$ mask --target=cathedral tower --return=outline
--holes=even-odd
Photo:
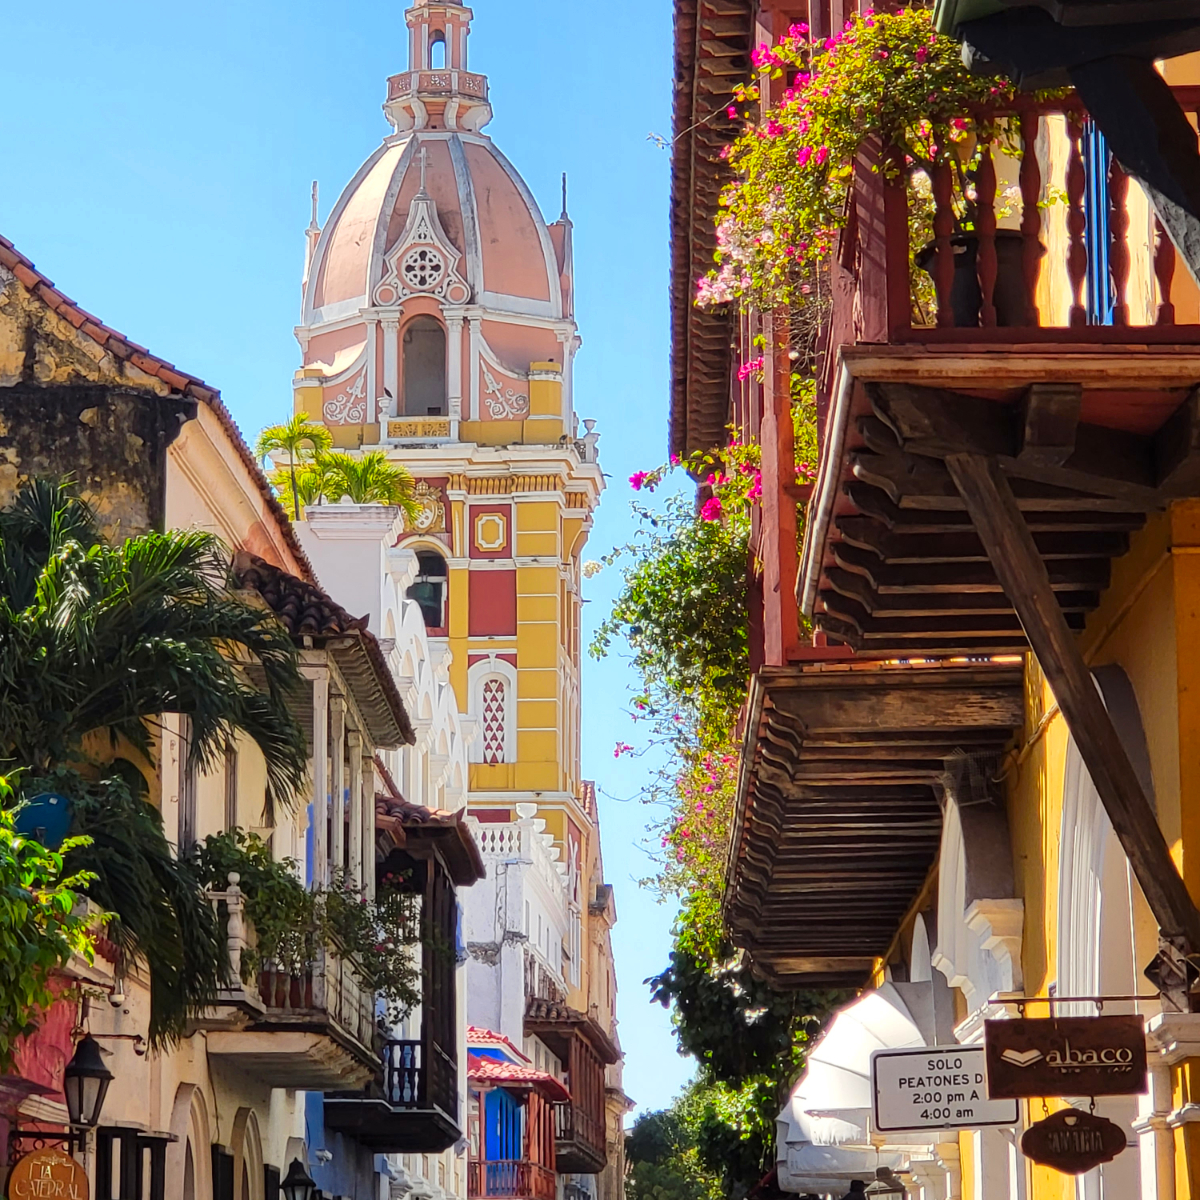
[[[573,315],[572,228],[565,211],[548,225],[524,181],[483,130],[492,116],[486,76],[467,69],[471,9],[447,0],[417,0],[407,12],[409,68],[389,78],[383,110],[391,130],[339,197],[323,228],[310,226],[299,339],[304,361],[295,378],[295,409],[324,422],[340,448],[382,449],[417,476],[422,513],[397,544],[416,552],[420,571],[409,595],[420,603],[436,653],[441,653],[463,710],[474,722],[468,807],[487,826],[530,819],[531,806],[555,843],[573,912],[560,946],[546,938],[545,955],[561,967],[573,1005],[588,1012],[588,912],[597,905],[599,854],[594,795],[580,777],[580,557],[603,486],[591,420],[581,430],[572,404],[572,367],[579,340]]]

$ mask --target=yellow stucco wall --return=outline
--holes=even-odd
[[[1200,501],[1182,501],[1148,520],[1145,528],[1133,536],[1129,553],[1114,563],[1111,584],[1079,640],[1090,667],[1118,663],[1129,677],[1137,697],[1148,746],[1158,814],[1167,841],[1193,895],[1200,898],[1200,672]],[[1022,741],[1008,772],[1008,806],[1017,892],[1026,905],[1022,957],[1026,994],[1046,994],[1056,975],[1060,848],[1067,834],[1062,827],[1064,770],[1068,743],[1067,729],[1036,662],[1030,656],[1026,674],[1026,720]],[[1177,1197],[1200,1195],[1200,1136],[1187,1124],[1176,1131]],[[1140,892],[1135,889],[1133,920],[1135,975],[1129,987],[1145,991],[1140,973],[1157,951],[1157,926]],[[1031,1168],[1031,1200],[1074,1200],[1074,1180],[1044,1168]],[[1174,1072],[1175,1106],[1200,1099],[1200,1069],[1189,1063]],[[964,1157],[964,1196],[972,1194]],[[1031,1120],[1042,1116],[1040,1102],[1034,1101]]]

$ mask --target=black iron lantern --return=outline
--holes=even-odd
[[[315,1182],[307,1173],[301,1161],[297,1158],[292,1160],[287,1174],[280,1184],[280,1192],[285,1200],[313,1200],[316,1189]]]
[[[104,1062],[98,1042],[89,1033],[80,1041],[70,1062],[64,1070],[63,1086],[71,1126],[94,1128],[98,1123],[108,1088],[114,1077]]]

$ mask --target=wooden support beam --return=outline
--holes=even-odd
[[[841,517],[835,523],[845,542],[873,552],[888,563],[928,563],[962,561],[987,561],[986,551],[974,530],[937,534],[915,534],[891,531],[874,520],[860,517]],[[1043,559],[1111,558],[1120,557],[1129,550],[1128,536],[1122,532],[1081,532],[1073,530],[1051,530],[1032,534]]]
[[[878,383],[866,385],[876,412],[898,438],[905,452],[945,459],[948,454],[969,453],[998,458],[1008,474],[1124,501],[1133,507],[1162,508],[1166,499],[1158,490],[1152,438],[1096,425],[1075,425],[1073,449],[1061,464],[1055,464],[1048,455],[1021,455],[1023,424],[1019,429],[1019,420],[1027,410],[978,397],[917,385]],[[1070,420],[1060,400],[1045,399],[1041,414],[1048,436],[1063,437],[1062,426]]]
[[[964,508],[919,510],[899,507],[881,490],[865,483],[850,481],[845,484],[845,493],[861,513],[897,533],[931,534],[960,532],[974,528]],[[1027,525],[1033,533],[1066,530],[1081,532],[1134,532],[1144,527],[1146,518],[1143,512],[1072,511],[1039,511],[1019,501]]]
[[[954,511],[963,503],[942,463],[933,458],[896,451],[889,454],[858,452],[851,453],[850,460],[854,478],[882,490],[901,509]],[[1151,512],[1163,507],[1166,498],[1154,489],[1134,488],[1118,496],[1085,492],[1076,486],[1040,482],[1036,479],[1024,479],[1017,475],[1011,483],[1019,508],[1048,512]]]
[[[1066,462],[1074,452],[1082,402],[1082,386],[1076,383],[1061,384],[1041,382],[1030,385],[1021,403],[1018,458],[1036,466],[1059,466]]]
[[[825,573],[832,590],[858,602],[874,616],[948,615],[957,613],[1002,614],[1012,611],[1011,605],[1002,592],[945,593],[937,592],[897,594],[876,592],[864,575],[830,566]],[[1066,611],[1088,612],[1099,606],[1099,591],[1082,589],[1057,593],[1062,608]]]
[[[1200,494],[1200,386],[1191,391],[1184,402],[1166,422],[1155,436],[1155,452],[1159,486],[1171,494],[1178,496]]]
[[[1200,914],[1175,866],[1155,815],[1053,593],[1048,575],[1005,478],[994,459],[974,454],[951,454],[945,463],[962,495],[1048,681],[1124,851],[1165,939],[1182,940],[1186,952],[1200,951]]]
[[[877,592],[905,593],[912,592],[1004,592],[993,563],[888,565],[873,553],[839,542],[831,547],[835,562],[844,569],[860,573],[869,580]],[[1072,591],[1102,589],[1108,587],[1111,565],[1107,558],[1053,561],[1049,569],[1050,580],[1055,589]]]

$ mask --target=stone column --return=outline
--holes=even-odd
[[[329,683],[327,670],[321,668],[312,680],[313,721],[312,738],[312,812],[313,834],[312,838],[313,856],[311,877],[314,887],[328,882],[327,807],[329,780],[328,731],[329,709]]]
[[[462,347],[464,318],[460,315],[447,313],[446,320],[448,330],[447,355],[447,377],[448,415],[453,422],[462,418]]]
[[[373,756],[364,746],[361,761],[361,833],[363,882],[364,890],[367,898],[373,900],[376,894],[375,862],[375,767]]]
[[[332,753],[332,831],[330,851],[331,863],[331,878],[343,872],[345,860],[345,737],[346,701],[344,696],[334,695],[331,699]]]
[[[361,886],[362,876],[362,853],[361,834],[362,826],[360,813],[362,802],[362,734],[356,729],[350,728],[346,735],[349,756],[350,772],[348,815],[349,830],[348,865],[347,877],[353,886]]]
[[[388,415],[393,412],[398,416],[404,416],[400,392],[400,376],[398,364],[398,342],[399,314],[386,314],[381,319],[381,326],[383,341],[383,381],[384,387],[391,397]],[[386,414],[380,414],[380,423],[386,423]]]
[[[1139,1097],[1139,1117],[1133,1128],[1139,1139],[1139,1147],[1142,1200],[1175,1200],[1175,1137],[1170,1122],[1173,1104],[1171,1069],[1153,1055],[1150,1060],[1149,1087],[1146,1095]]]
[[[466,419],[477,420],[481,419],[479,400],[479,370],[481,327],[479,317],[471,317],[468,324],[469,332],[468,383],[469,409]]]

